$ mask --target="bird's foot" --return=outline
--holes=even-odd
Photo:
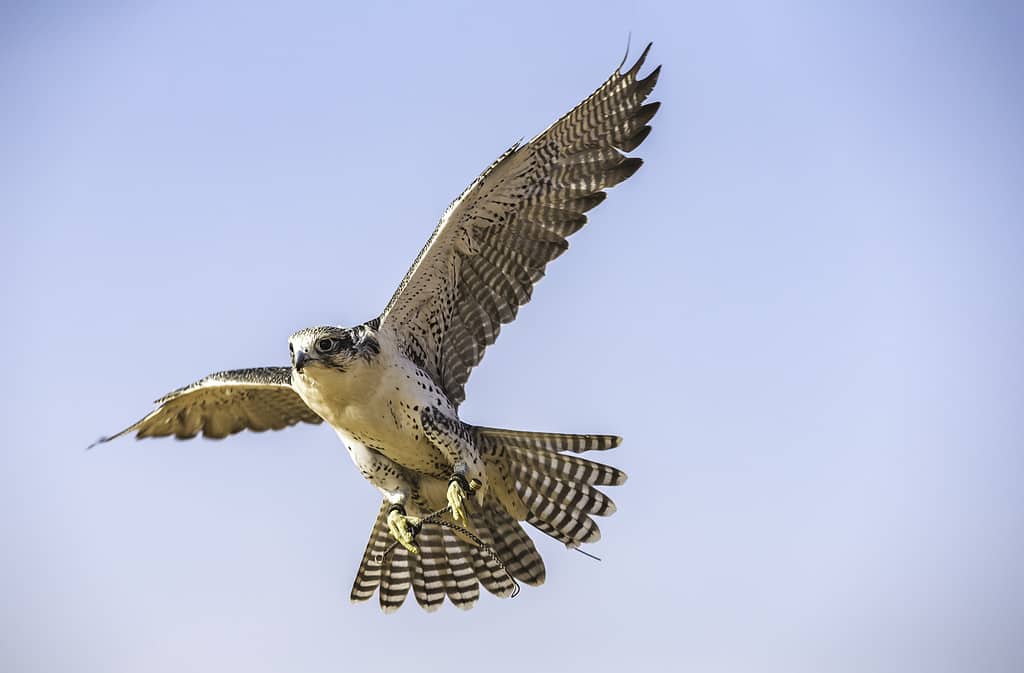
[[[475,479],[468,481],[464,475],[456,473],[451,477],[447,491],[447,498],[449,506],[451,510],[453,520],[457,522],[461,519],[463,522],[468,523],[468,518],[465,509],[465,503],[468,498],[468,494],[478,490],[482,485],[480,481]]]
[[[386,521],[391,535],[404,547],[413,554],[419,554],[419,549],[415,543],[415,536],[419,530],[421,523],[420,518],[407,516],[402,505],[393,504],[388,513]]]

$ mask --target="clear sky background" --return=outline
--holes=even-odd
[[[683,3],[250,3],[7,3],[0,17],[0,265],[5,366],[0,484],[0,669],[17,673],[435,671],[673,670],[711,672],[1005,672],[1024,670],[1023,272],[1024,138],[1023,12],[1016,3],[714,3],[714,10]],[[505,602],[484,595],[475,610],[424,614],[412,600],[395,616],[346,599],[380,497],[358,476],[331,430],[319,426],[212,441],[119,441],[87,453],[84,446],[147,413],[151,399],[215,370],[287,363],[287,335],[312,323],[356,324],[379,313],[449,201],[507,146],[540,130],[594,89],[619,62],[630,30],[635,48],[653,39],[652,64],[664,63],[653,133],[640,152],[647,165],[599,208],[471,379],[462,417],[471,422],[528,429],[622,433],[626,443],[605,457],[631,474],[592,560],[540,538],[549,583]]]

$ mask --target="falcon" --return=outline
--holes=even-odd
[[[136,437],[221,438],[246,430],[278,430],[300,423],[327,423],[337,433],[359,471],[384,496],[350,592],[354,603],[379,594],[380,607],[388,613],[401,607],[411,588],[420,606],[432,612],[447,599],[460,608],[471,608],[479,598],[479,585],[501,598],[516,594],[519,582],[536,586],[545,580],[545,567],[522,521],[572,548],[599,540],[600,530],[592,517],[613,514],[616,505],[599,487],[623,484],[625,472],[577,455],[619,446],[620,437],[511,430],[470,424],[458,417],[468,377],[502,328],[530,298],[548,263],[568,249],[567,238],[587,223],[586,213],[604,200],[607,189],[632,176],[643,160],[628,156],[645,140],[660,103],[646,103],[660,73],[660,66],[639,78],[650,44],[629,70],[620,65],[596,91],[531,141],[515,145],[495,160],[449,207],[381,315],[355,327],[321,326],[299,330],[289,338],[290,365],[218,372],[158,399],[155,411],[100,443],[134,432]]]

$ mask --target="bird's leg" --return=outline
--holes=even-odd
[[[370,450],[359,442],[347,442],[350,455],[361,472],[382,494],[390,506],[385,520],[392,537],[415,555],[419,551],[415,543],[415,536],[419,529],[420,519],[406,515],[405,506],[410,494],[415,492],[417,485],[415,476],[378,452]]]
[[[471,481],[467,480],[465,476],[465,470],[460,471],[458,464],[455,471],[449,481],[447,492],[447,500],[451,510],[453,519],[457,522],[460,518],[464,521],[468,523],[468,519],[465,510],[465,502],[468,495],[480,487],[481,482],[475,479]]]
[[[427,407],[421,413],[421,421],[426,438],[448,459],[454,469],[447,490],[447,499],[454,520],[469,523],[465,507],[467,498],[470,493],[475,493],[478,503],[482,503],[486,487],[483,461],[475,445],[471,427],[456,419],[449,418],[433,407]]]
[[[403,505],[398,503],[392,503],[389,509],[386,520],[390,533],[401,545],[414,554],[419,554],[419,549],[415,543],[415,537],[419,530],[422,521],[415,517],[407,516]]]

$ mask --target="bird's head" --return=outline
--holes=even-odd
[[[298,373],[314,376],[323,372],[331,371],[346,372],[357,362],[370,360],[379,353],[379,343],[368,327],[362,325],[354,328],[322,326],[303,329],[293,334],[289,339],[289,347],[293,370]]]

